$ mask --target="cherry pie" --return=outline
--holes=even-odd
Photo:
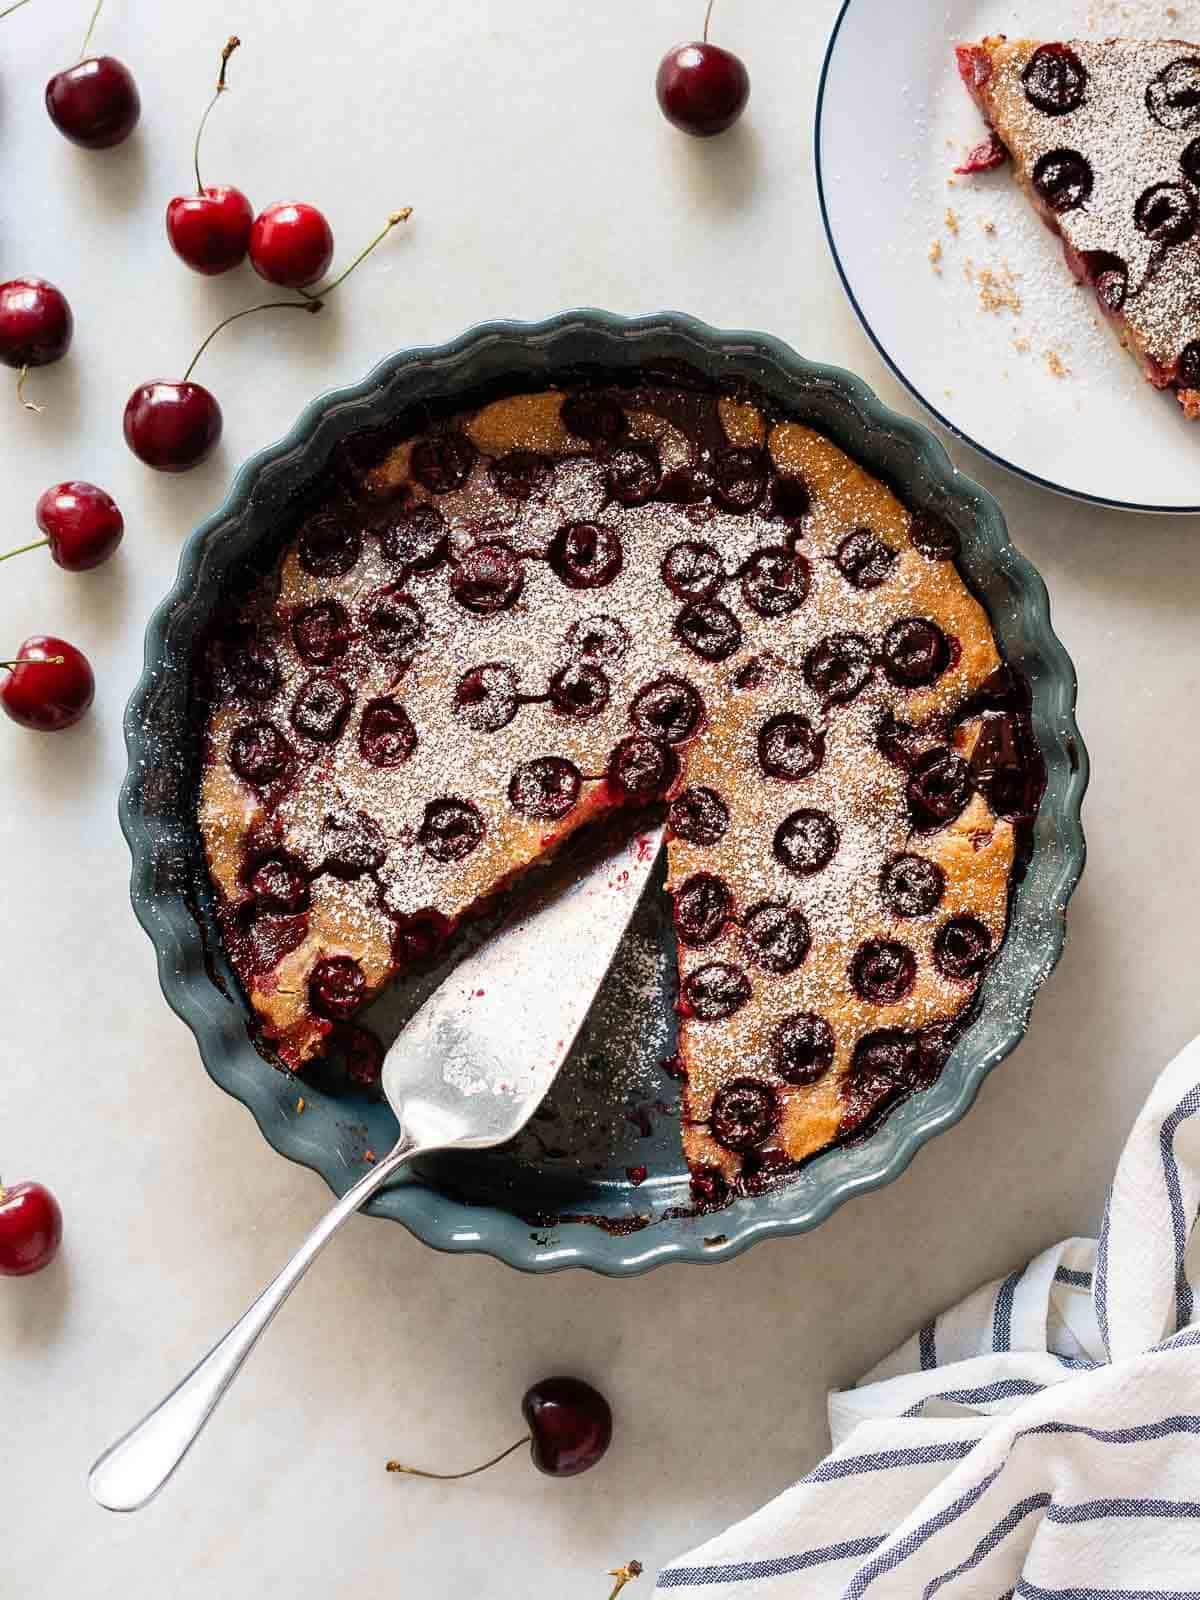
[[[1042,219],[1061,236],[1068,265],[1080,281],[1090,283],[1119,336],[1155,387],[1174,390],[1188,418],[1200,418],[1200,47],[1176,40],[1111,39],[1041,42],[995,36],[957,48],[958,70],[993,131],[993,155],[1011,154],[1016,175]],[[994,164],[982,146],[967,163],[973,171]]]
[[[264,1038],[293,1070],[322,1054],[333,1031],[394,978],[439,951],[458,925],[584,824],[621,808],[665,807],[679,967],[685,1149],[701,1205],[762,1184],[867,1124],[937,1074],[1005,933],[1010,884],[1021,865],[1042,782],[1020,682],[1002,665],[987,617],[958,574],[951,526],[910,511],[823,435],[784,417],[755,391],[718,392],[687,372],[519,394],[348,442],[320,499],[296,514],[275,567],[252,584],[227,627],[207,642],[197,676],[205,739],[199,818],[226,944]]]

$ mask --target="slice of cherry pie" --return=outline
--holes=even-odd
[[[994,36],[957,48],[959,72],[1001,146],[1011,155],[1016,175],[1042,219],[1061,236],[1067,263],[1078,279],[1093,285],[1100,306],[1155,387],[1174,390],[1188,418],[1200,416],[1200,47],[1177,40],[1102,39],[1043,42]],[[968,163],[976,170],[991,164],[982,149]]]
[[[686,1076],[684,1144],[702,1205],[764,1182],[866,1125],[938,1072],[1005,932],[1009,894],[1041,788],[1020,683],[1003,668],[986,615],[957,572],[953,529],[909,510],[821,434],[781,415],[758,394],[645,374],[616,383],[516,394],[344,445],[325,495],[281,531],[281,555],[206,648],[197,677],[206,744],[198,815],[228,951],[265,1039],[291,1069],[321,1054],[334,1030],[389,982],[440,949],[458,924],[586,823],[624,808],[665,807],[680,973],[680,1056]]]

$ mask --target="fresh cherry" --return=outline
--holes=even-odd
[[[709,42],[708,34],[713,2],[709,0],[702,40],[676,46],[663,59],[657,72],[656,89],[659,106],[666,117],[674,126],[695,137],[709,137],[725,131],[742,115],[749,97],[750,81],[745,65],[736,55]]]
[[[30,276],[10,280],[0,285],[0,362],[19,371],[17,394],[27,409],[36,411],[40,408],[23,399],[23,385],[28,368],[53,364],[65,355],[71,343],[74,321],[70,306],[61,291],[45,279]]]
[[[460,1473],[436,1473],[389,1461],[386,1471],[445,1481],[466,1478],[487,1470],[528,1443],[534,1467],[546,1475],[562,1478],[576,1475],[596,1465],[608,1449],[612,1436],[612,1414],[608,1402],[595,1388],[581,1380],[568,1377],[550,1377],[532,1385],[523,1396],[521,1410],[529,1433],[482,1465]]]
[[[126,404],[123,421],[124,436],[130,449],[144,463],[155,470],[170,473],[182,473],[201,463],[210,456],[220,440],[223,422],[220,406],[211,392],[201,385],[187,381],[156,380],[137,386]]]
[[[50,636],[34,636],[22,642],[15,660],[0,664],[4,676],[0,684],[0,703],[11,719],[27,728],[42,732],[60,731],[78,722],[94,699],[94,675],[86,658],[76,647],[61,639]]]
[[[167,236],[174,251],[188,266],[205,275],[217,275],[237,266],[246,256],[253,219],[252,207],[243,192],[233,186],[206,186],[202,183],[199,166],[200,140],[209,115],[227,86],[226,77],[229,58],[241,42],[233,35],[224,46],[215,92],[200,121],[193,152],[196,193],[174,197],[168,204],[166,215]]]
[[[65,571],[80,572],[94,568],[108,559],[120,543],[124,528],[122,515],[114,500],[103,489],[82,480],[70,480],[47,489],[38,500],[35,513],[37,523],[45,537],[0,556],[0,560],[44,545],[49,547],[52,559]]]
[[[90,149],[106,149],[123,142],[133,130],[140,116],[140,98],[133,76],[125,65],[111,56],[87,57],[87,49],[100,8],[98,3],[85,36],[79,62],[50,78],[45,91],[45,102],[50,118],[65,137],[77,145]]]
[[[0,1185],[0,1275],[14,1277],[34,1274],[49,1265],[58,1252],[62,1238],[63,1226],[61,1209],[52,1193],[43,1184],[25,1181],[9,1185]]]
[[[261,278],[278,285],[298,289],[310,287],[324,277],[332,261],[334,246],[332,230],[322,213],[311,204],[289,202],[272,204],[254,218],[249,235],[250,263]]]

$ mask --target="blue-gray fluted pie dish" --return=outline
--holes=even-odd
[[[833,1148],[801,1168],[788,1183],[701,1214],[691,1204],[678,1127],[678,1085],[660,1065],[673,1055],[674,946],[660,896],[651,896],[546,1110],[517,1149],[435,1161],[377,1197],[370,1210],[397,1220],[437,1249],[486,1252],[528,1271],[582,1265],[610,1275],[634,1274],[666,1260],[722,1261],[761,1237],[811,1229],[846,1198],[897,1177],[924,1141],[962,1117],[985,1075],[1020,1042],[1036,990],[1062,953],[1066,905],[1085,863],[1080,813],[1088,762],[1074,719],[1075,672],[1052,627],[1041,577],[1010,544],[1001,510],[989,494],[957,471],[928,431],[884,407],[860,380],[839,369],[808,362],[768,335],[716,330],[675,312],[628,320],[597,311],[577,311],[537,324],[485,323],[445,346],[404,351],[385,359],[358,385],[318,397],[285,439],[255,456],[239,472],[224,506],[187,540],[176,583],[147,628],[145,671],[128,706],[125,729],[130,763],[119,810],[133,859],[132,905],[156,948],[163,993],[193,1031],[210,1076],[249,1107],[274,1148],[321,1173],[338,1193],[395,1137],[388,1107],[319,1070],[300,1083],[264,1060],[255,1042],[247,1004],[221,945],[195,817],[200,744],[190,702],[197,645],[227,602],[234,577],[267,544],[284,508],[321,475],[339,441],[429,401],[493,391],[507,377],[523,388],[592,370],[618,375],[649,363],[682,362],[714,381],[745,380],[793,418],[820,430],[893,488],[909,508],[944,518],[960,535],[959,568],[985,607],[1004,658],[1030,688],[1032,728],[1046,772],[1026,867],[1013,889],[1008,934],[981,987],[979,1005],[937,1082],[904,1102],[863,1142]],[[386,1038],[435,981],[426,977],[377,1002],[373,1019]]]

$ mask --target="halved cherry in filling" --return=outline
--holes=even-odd
[[[343,655],[348,647],[351,624],[349,614],[343,605],[333,599],[325,599],[306,605],[296,612],[292,621],[292,634],[297,652],[305,662],[314,665],[328,665]]]
[[[275,693],[280,683],[280,670],[274,650],[252,629],[247,635],[232,643],[225,653],[225,667],[232,692],[252,700],[265,701]]]
[[[693,1200],[697,1207],[707,1210],[720,1208],[728,1201],[730,1187],[719,1168],[706,1165],[692,1170],[690,1176],[690,1189]]]
[[[358,742],[361,755],[371,765],[383,768],[392,768],[401,765],[410,758],[417,744],[417,732],[405,708],[390,697],[379,697],[368,702],[362,714]]]
[[[505,543],[493,542],[478,545],[467,551],[450,574],[450,591],[456,601],[469,611],[481,615],[491,615],[512,607],[520,595],[524,585],[524,567],[518,555]]]
[[[838,1085],[844,1111],[839,1130],[843,1137],[857,1131],[891,1103],[908,1087],[914,1086],[921,1073],[921,1045],[916,1035],[899,1030],[883,1029],[864,1036],[856,1046],[850,1067]]]
[[[799,473],[780,473],[773,481],[770,500],[772,515],[787,521],[798,521],[807,515],[811,508],[811,496],[807,483]]]
[[[800,1087],[818,1082],[832,1065],[835,1049],[834,1035],[828,1021],[817,1013],[805,1012],[786,1016],[775,1029],[771,1041],[772,1058],[777,1072],[787,1082]]]
[[[598,666],[584,662],[575,662],[557,671],[550,679],[549,690],[551,704],[559,714],[579,719],[587,719],[602,713],[609,702],[611,690],[608,678]]]
[[[689,974],[682,987],[681,995],[685,1013],[703,1021],[718,1021],[733,1015],[750,999],[752,991],[749,979],[741,968],[730,962],[710,962]]]
[[[380,548],[384,558],[411,571],[424,571],[436,567],[447,553],[447,529],[444,517],[437,507],[427,502],[415,502],[394,513],[379,529]]]
[[[720,588],[725,576],[719,551],[709,541],[689,539],[677,543],[667,551],[660,568],[663,580],[671,591],[683,599],[695,600],[709,598]]]
[[[742,643],[742,628],[734,613],[719,601],[709,599],[693,603],[681,611],[674,624],[675,634],[689,649],[704,659],[715,662],[725,659],[736,651]]]
[[[746,603],[759,615],[772,618],[790,614],[801,606],[809,593],[812,568],[803,556],[783,546],[761,548],[751,556],[743,569],[741,587]]]
[[[444,797],[428,802],[417,840],[431,857],[441,863],[451,863],[464,859],[480,844],[485,830],[482,815],[473,803],[454,797]]]
[[[617,793],[635,801],[649,801],[663,795],[678,776],[678,761],[672,749],[662,740],[642,735],[632,735],[620,741],[610,755],[606,771],[607,781]]]
[[[801,911],[781,901],[766,901],[754,906],[746,913],[742,923],[742,942],[747,955],[757,966],[772,974],[785,975],[797,970],[806,958],[811,945],[811,935],[808,921]]]
[[[410,464],[413,477],[430,492],[440,494],[450,492],[461,487],[469,476],[476,457],[476,450],[470,440],[459,431],[420,440],[412,450]]]
[[[1188,389],[1200,389],[1200,340],[1194,340],[1185,345],[1179,357],[1177,371],[1178,381],[1181,388]]]
[[[869,641],[859,633],[843,632],[830,635],[813,647],[806,655],[803,666],[805,682],[828,705],[848,704],[869,684],[874,674],[874,655]]]
[[[246,935],[247,950],[246,967],[251,974],[263,974],[271,972],[285,956],[302,944],[307,936],[309,920],[308,913],[284,914],[265,912],[256,917]]]
[[[1179,57],[1167,65],[1152,79],[1146,90],[1145,101],[1149,113],[1160,125],[1170,129],[1181,129],[1192,125],[1200,119],[1200,56]]]
[[[966,761],[955,752],[945,747],[938,747],[927,752],[914,763],[907,786],[907,800],[914,827],[927,831],[943,826],[958,817],[969,803],[973,789],[970,770]]]
[[[1183,242],[1195,234],[1197,222],[1197,207],[1192,194],[1183,184],[1159,183],[1145,190],[1139,198],[1135,208],[1135,222],[1140,232],[1156,244],[1175,245]]]
[[[943,518],[932,513],[917,513],[913,517],[910,529],[910,535],[913,545],[922,555],[932,560],[953,560],[960,552],[960,541],[957,531]]]
[[[807,777],[822,765],[825,755],[825,741],[823,733],[816,729],[807,718],[798,713],[781,713],[769,719],[760,730],[757,742],[759,764],[766,775],[788,781],[797,781]]]
[[[543,756],[525,762],[516,769],[510,781],[508,792],[510,804],[522,815],[536,819],[557,820],[567,815],[577,803],[582,785],[582,775],[573,762],[557,756]]]
[[[1035,190],[1053,211],[1060,214],[1079,208],[1089,199],[1094,185],[1094,174],[1090,163],[1079,151],[1063,148],[1047,152],[1040,157],[1033,168],[1032,180]]]
[[[340,1025],[335,1029],[326,1053],[335,1055],[340,1062],[348,1080],[357,1088],[368,1090],[376,1089],[381,1079],[384,1056],[383,1046],[377,1036],[368,1028],[350,1023]]]
[[[912,724],[898,719],[890,710],[885,712],[876,730],[876,746],[885,759],[893,766],[910,771],[928,743],[928,735]]]
[[[565,638],[567,648],[574,659],[586,658],[604,662],[615,662],[626,654],[630,643],[628,631],[618,619],[604,614],[574,621],[568,629]]]
[[[716,791],[706,786],[692,786],[681,792],[671,805],[668,814],[669,825],[674,835],[698,846],[711,846],[717,843],[728,830],[730,819],[728,806]]]
[[[776,1130],[779,1118],[777,1096],[770,1086],[752,1078],[742,1077],[724,1085],[714,1097],[710,1114],[710,1128],[715,1140],[725,1148],[737,1153],[743,1153],[763,1145]]]
[[[937,908],[944,894],[946,883],[945,873],[939,865],[925,857],[910,853],[903,853],[893,857],[885,864],[880,876],[880,896],[886,908],[896,917],[911,918],[925,916]]]
[[[1111,252],[1102,250],[1089,250],[1079,253],[1088,279],[1092,284],[1103,309],[1111,315],[1117,315],[1122,309],[1128,296],[1129,278],[1128,265],[1121,257]]]
[[[546,457],[530,450],[515,450],[493,461],[490,470],[491,480],[497,491],[506,497],[516,500],[525,500],[546,482],[552,471],[551,463]]]
[[[837,850],[840,836],[837,825],[827,813],[813,809],[801,809],[792,813],[780,823],[774,835],[773,848],[776,857],[788,871],[798,876],[808,876],[821,871],[829,864]]]
[[[612,527],[593,521],[567,523],[555,534],[548,547],[547,557],[550,567],[562,582],[572,589],[588,589],[606,586],[615,580],[623,565],[623,546],[619,535]]]
[[[835,556],[835,563],[843,578],[855,588],[865,590],[880,586],[887,580],[898,557],[898,552],[890,545],[881,540],[867,528],[861,527],[845,537],[841,542]]]
[[[992,953],[992,941],[990,932],[980,919],[970,915],[963,915],[949,919],[939,930],[934,943],[934,960],[940,972],[953,979],[965,979],[975,976],[985,967]]]
[[[564,426],[577,437],[599,444],[610,444],[624,432],[626,424],[624,411],[616,400],[607,395],[583,391],[567,395],[562,404],[560,414]]]
[[[316,963],[309,978],[309,994],[312,1007],[318,1014],[335,1021],[346,1021],[362,1004],[366,996],[366,980],[360,965],[354,958],[342,955],[324,958]]]
[[[462,675],[455,689],[454,710],[477,733],[494,733],[508,725],[516,715],[519,706],[518,679],[514,667],[502,662],[489,662],[472,668]]]
[[[307,910],[309,902],[309,881],[303,867],[296,858],[283,851],[278,851],[262,857],[253,863],[247,879],[248,888],[260,907],[268,911],[294,913]]]
[[[351,708],[353,697],[349,686],[340,678],[331,674],[314,674],[307,679],[298,691],[291,710],[292,725],[305,737],[321,743],[332,743],[338,738],[344,727]]]
[[[761,500],[766,490],[769,476],[769,465],[764,451],[750,448],[730,448],[718,454],[713,464],[712,470],[715,499],[727,510],[736,513],[750,512]]]
[[[673,918],[678,938],[687,945],[700,946],[711,942],[719,936],[729,919],[733,908],[733,895],[724,880],[710,873],[700,872],[689,877],[673,894]]]
[[[872,1004],[894,1004],[903,999],[914,987],[916,975],[916,959],[910,947],[895,941],[877,939],[866,942],[860,946],[851,963],[850,976],[854,988],[861,998]]]
[[[324,512],[315,514],[305,525],[298,540],[298,557],[301,565],[311,574],[322,577],[337,577],[348,573],[358,562],[362,549],[362,535],[359,529],[348,524],[333,513]]]
[[[612,498],[627,506],[635,506],[645,503],[657,493],[663,482],[662,466],[656,451],[647,444],[626,444],[615,449],[610,459],[606,479],[607,491]]]
[[[364,811],[344,810],[328,814],[322,821],[320,839],[323,869],[342,880],[351,880],[376,870],[383,865],[387,855],[387,842],[380,826]]]
[[[448,941],[452,925],[445,915],[433,908],[425,908],[415,912],[394,917],[392,947],[394,959],[403,971],[413,966],[427,964],[438,956]]]
[[[639,731],[653,738],[662,739],[671,744],[684,742],[695,734],[704,721],[705,707],[701,694],[685,679],[672,675],[665,675],[640,688],[630,707],[630,717]]]
[[[275,725],[267,720],[242,725],[234,731],[229,744],[229,762],[234,771],[248,783],[258,786],[266,785],[281,778],[287,770],[292,760],[291,747]]]
[[[898,620],[889,627],[883,639],[882,654],[885,673],[891,682],[900,688],[911,689],[930,685],[948,668],[951,658],[950,643],[942,630],[932,619],[921,617],[906,617]]]
[[[1079,106],[1084,98],[1088,74],[1078,54],[1065,44],[1056,42],[1042,45],[1033,53],[1021,74],[1025,94],[1030,103],[1046,115],[1055,116],[1065,115]]]

